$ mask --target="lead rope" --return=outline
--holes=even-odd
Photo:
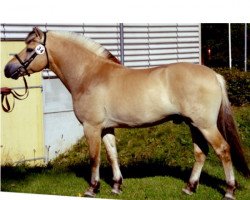
[[[24,94],[20,94],[15,91],[14,89],[6,87],[1,88],[1,102],[3,111],[9,113],[14,109],[15,105],[15,99],[22,100],[26,99],[28,97],[29,93],[27,82],[24,76],[23,77],[24,84],[25,86],[25,90]],[[12,95],[13,99],[13,103],[11,107],[8,99],[8,95]]]

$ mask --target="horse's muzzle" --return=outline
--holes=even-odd
[[[4,73],[6,78],[11,78],[16,80],[17,79],[22,75],[23,75],[23,72],[22,67],[19,66],[14,64],[8,64],[5,66]]]

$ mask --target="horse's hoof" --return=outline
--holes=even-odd
[[[192,186],[188,183],[186,187],[182,189],[182,193],[183,192],[188,195],[192,195],[193,193],[194,191],[195,193],[195,188],[194,187],[190,187]]]
[[[187,183],[186,187],[182,189],[183,192],[188,195],[192,195],[195,191],[196,193],[196,190],[198,186],[198,181],[192,183],[189,183],[191,182]]]
[[[112,193],[118,195],[122,193],[121,187],[123,179],[122,181],[122,179],[121,177],[118,181],[114,181],[114,184],[112,189]]]
[[[230,193],[226,193],[223,199],[224,200],[235,200],[236,198]]]
[[[193,193],[188,187],[187,188],[183,188],[182,191],[183,192],[188,195],[192,195]]]
[[[96,195],[97,190],[95,188],[91,187],[89,187],[87,191],[84,193],[84,197],[89,197],[94,198]]]
[[[90,190],[89,190],[84,193],[84,197],[89,197],[94,198],[96,194],[92,191]]]
[[[120,189],[114,188],[113,187],[112,192],[113,194],[118,195],[122,193],[122,191]]]
[[[100,182],[96,181],[96,182],[90,184],[90,186],[84,194],[85,197],[95,197],[96,193],[100,192],[99,191],[100,186]]]

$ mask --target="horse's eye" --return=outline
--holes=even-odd
[[[33,49],[31,48],[27,48],[26,51],[26,52],[30,53],[33,52]]]

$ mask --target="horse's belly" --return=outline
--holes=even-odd
[[[133,102],[123,102],[123,104],[118,104],[115,106],[113,105],[109,111],[107,120],[107,124],[115,126],[123,125],[124,126],[140,126],[140,125],[153,123],[173,114],[178,114],[178,110],[175,105],[174,105],[167,99],[162,99],[158,94],[158,97],[156,97],[148,99],[138,98],[140,99],[133,100]]]
[[[178,114],[178,105],[175,105],[175,102],[171,93],[164,68],[159,68],[154,70],[148,71],[133,71],[129,74],[115,78],[110,81],[106,95],[106,106],[107,120],[109,124],[135,126],[152,123],[160,120],[171,114]]]

